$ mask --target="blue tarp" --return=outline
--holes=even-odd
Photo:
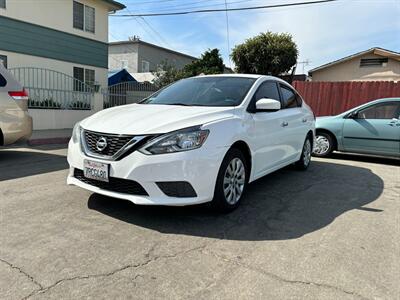
[[[109,71],[108,74],[108,86],[109,86],[123,82],[137,82],[129,73],[126,69],[121,69],[119,70]]]

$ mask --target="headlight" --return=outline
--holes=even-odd
[[[199,126],[173,132],[173,133],[166,134],[159,137],[150,141],[142,147],[139,151],[145,154],[161,154],[178,152],[191,150],[196,149],[201,147],[205,141],[209,133],[209,130],[201,130]]]
[[[80,139],[81,131],[80,123],[78,123],[80,122],[76,123],[73,129],[72,134],[72,139],[74,143],[78,143]]]

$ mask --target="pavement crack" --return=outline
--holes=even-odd
[[[203,254],[214,256],[216,258],[234,265],[240,267],[250,270],[271,278],[277,281],[286,283],[291,284],[295,284],[313,286],[337,291],[346,294],[354,296],[364,300],[372,300],[356,292],[347,290],[343,288],[336,286],[328,284],[315,282],[311,281],[295,280],[288,279],[275,274],[264,270],[260,268],[256,267],[240,262],[236,260],[221,256],[216,253],[212,251],[206,252],[207,251],[202,251]]]
[[[0,262],[1,262],[7,265],[12,269],[16,270],[27,278],[35,285],[38,287],[38,288],[33,291],[32,293],[34,293],[43,289],[43,286],[35,279],[29,274],[21,268],[1,258],[0,257]]]
[[[94,274],[80,275],[61,279],[46,287],[39,285],[40,289],[34,291],[27,296],[20,300],[25,300],[30,298],[36,295],[43,294],[56,287],[66,282],[78,280],[85,280],[95,278],[100,278],[109,277],[128,269],[138,269],[148,265],[158,260],[163,259],[173,259],[181,255],[184,255],[190,252],[193,252],[202,250],[209,244],[206,244],[186,250],[182,251],[172,254],[149,257],[154,250],[157,245],[158,244],[154,244],[150,249],[145,256],[147,258],[144,262],[135,264],[129,264],[105,273]],[[134,280],[135,280],[139,277],[135,275]]]

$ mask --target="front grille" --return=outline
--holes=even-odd
[[[165,194],[170,197],[177,197],[181,198],[188,197],[197,197],[197,195],[191,184],[187,182],[181,181],[178,181],[174,182],[155,182],[158,186],[163,192]]]
[[[111,156],[115,155],[119,151],[129,142],[135,137],[133,136],[122,136],[106,134],[88,131],[84,130],[84,137],[87,149],[92,153],[99,155],[106,156]],[[107,146],[101,151],[97,149],[97,143],[101,138],[105,138],[107,142]]]
[[[137,195],[148,196],[148,194],[145,190],[139,183],[135,181],[118,178],[110,177],[108,182],[104,182],[91,179],[85,177],[83,171],[79,169],[74,169],[74,177],[79,180],[87,184],[106,190],[121,193],[133,195]]]

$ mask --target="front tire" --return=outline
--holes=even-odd
[[[247,186],[249,171],[247,162],[245,157],[241,151],[235,148],[233,148],[228,151],[223,160],[218,175],[214,193],[214,197],[211,203],[214,210],[223,213],[227,213],[232,211],[238,207],[245,191]]]
[[[329,134],[327,133],[321,132],[316,134],[316,144],[314,149],[313,156],[320,157],[327,157],[331,155],[334,150],[334,141],[333,137]]]

